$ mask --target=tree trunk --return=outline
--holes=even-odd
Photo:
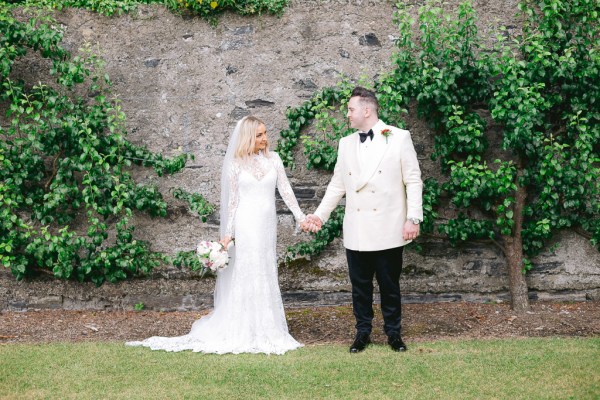
[[[522,244],[521,239],[514,236],[512,237],[505,237],[507,262],[509,278],[509,288],[511,296],[511,307],[514,311],[521,312],[525,311],[529,309],[528,292],[525,276],[522,271],[523,265],[523,257]]]
[[[505,236],[504,238],[509,278],[509,288],[511,296],[511,307],[514,311],[523,312],[529,309],[528,290],[524,274],[522,271],[524,263],[522,237],[523,210],[527,196],[526,189],[519,185],[519,179],[522,175],[522,169],[519,168],[516,181],[517,187],[515,195],[514,218],[513,236]]]

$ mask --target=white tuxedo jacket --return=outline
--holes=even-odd
[[[379,120],[373,128],[374,136],[368,159],[361,166],[358,147],[360,143],[358,132],[341,139],[339,144],[337,161],[331,181],[320,205],[314,213],[324,222],[329,218],[330,214],[345,194],[346,202],[343,230],[344,245],[347,249],[361,251],[377,251],[402,246],[410,242],[403,239],[403,227],[408,217],[423,220],[422,199],[423,184],[416,154],[409,132],[386,124]],[[388,128],[392,132],[386,139],[380,132]]]

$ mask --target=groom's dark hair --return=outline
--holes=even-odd
[[[361,101],[367,103],[377,114],[379,106],[378,101],[374,92],[363,87],[357,86],[352,92],[351,97],[359,97]]]

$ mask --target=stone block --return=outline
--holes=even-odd
[[[381,47],[381,44],[377,36],[373,33],[368,33],[364,35],[359,37],[359,44],[365,46],[372,46]]]
[[[61,309],[63,306],[63,300],[62,296],[56,295],[49,296],[39,297],[34,297],[29,300],[28,304],[28,308],[39,309]]]

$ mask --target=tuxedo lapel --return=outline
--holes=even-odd
[[[362,166],[359,179],[356,182],[356,190],[358,191],[362,189],[372,177],[375,173],[387,151],[389,147],[386,138],[381,135],[381,131],[386,128],[382,121],[380,121],[372,128],[374,134],[372,148],[366,163]]]

